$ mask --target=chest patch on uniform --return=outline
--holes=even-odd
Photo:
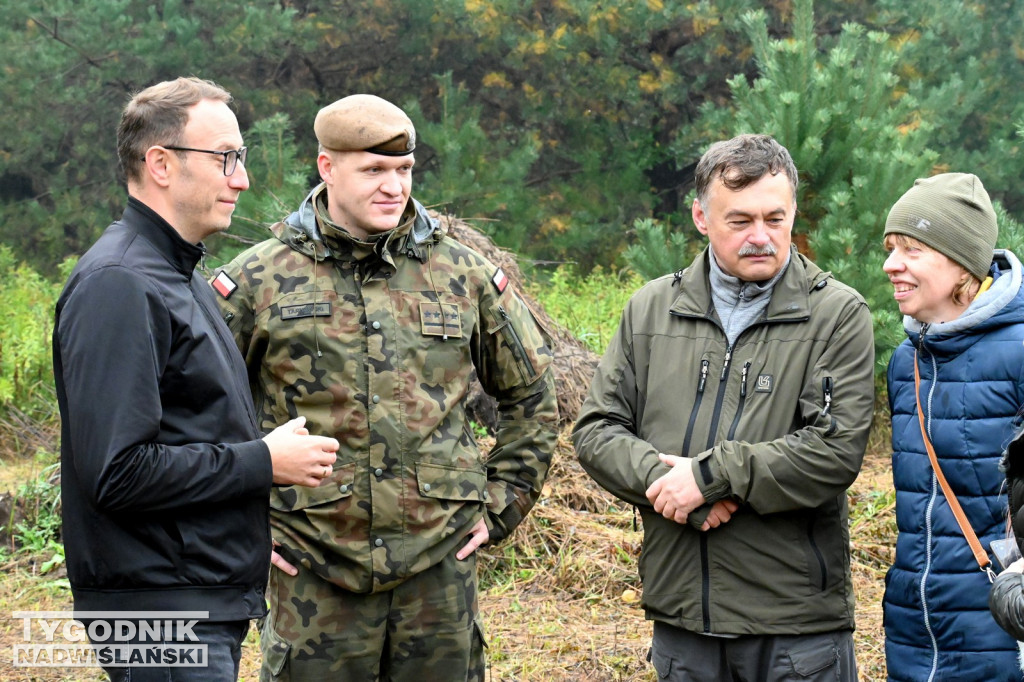
[[[507,277],[501,268],[498,268],[492,278],[492,282],[496,288],[499,294],[504,292],[508,285],[509,281]]]
[[[759,393],[771,393],[774,385],[774,379],[773,375],[767,374],[762,374],[757,377],[754,390]]]
[[[280,309],[282,320],[288,320],[318,316],[321,317],[331,317],[331,302],[320,302],[315,304],[311,303],[298,305],[286,306]]]
[[[228,299],[237,288],[237,285],[226,272],[221,271],[212,282],[212,286],[224,299]]]
[[[455,338],[462,338],[462,330],[459,310],[456,304],[425,302],[419,302],[422,335]]]

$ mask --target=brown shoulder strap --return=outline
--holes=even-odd
[[[971,527],[963,510],[955,495],[952,491],[939,465],[936,454],[927,433],[925,421],[920,399],[920,376],[917,353],[915,350],[914,361],[915,395],[917,404],[917,410],[923,441],[929,457],[930,462],[949,506],[955,517],[960,528],[972,551],[980,569],[988,574],[990,580],[994,580],[994,574],[991,568],[991,561],[987,553],[982,546],[976,534]]]

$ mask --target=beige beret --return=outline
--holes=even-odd
[[[366,94],[356,94],[341,99],[321,109],[315,118],[314,129],[318,141],[324,148],[335,151],[364,151],[391,156],[402,156],[412,153],[415,148],[415,129],[410,119],[399,107],[377,96]]]

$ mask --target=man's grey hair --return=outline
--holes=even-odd
[[[769,135],[757,134],[744,134],[725,141],[715,142],[703,155],[695,170],[695,182],[698,202],[705,208],[710,188],[715,179],[720,179],[725,187],[733,191],[739,191],[756,182],[766,175],[776,175],[782,171],[789,179],[795,201],[799,179],[797,170],[788,150]]]

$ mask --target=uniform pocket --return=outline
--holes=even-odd
[[[314,488],[296,485],[292,486],[276,487],[271,490],[270,505],[273,509],[286,512],[294,511],[336,502],[352,495],[357,464],[353,462],[337,468],[333,470],[331,475],[318,486]]]
[[[416,467],[417,482],[420,494],[425,497],[446,500],[487,502],[488,497],[486,491],[486,475],[484,471],[423,462],[417,462]]]
[[[500,376],[503,385],[509,386],[522,383],[529,384],[535,380],[547,365],[547,361],[540,356],[538,351],[547,347],[539,329],[526,309],[514,299],[494,306],[487,312],[492,323],[487,331],[491,336],[498,335],[499,352],[497,359]],[[529,324],[523,324],[524,318]]]
[[[260,635],[260,644],[263,661],[263,669],[270,672],[273,680],[284,682],[289,679],[286,669],[290,655],[291,645],[279,637],[271,626],[268,618],[261,630]],[[266,677],[261,674],[261,678]]]

